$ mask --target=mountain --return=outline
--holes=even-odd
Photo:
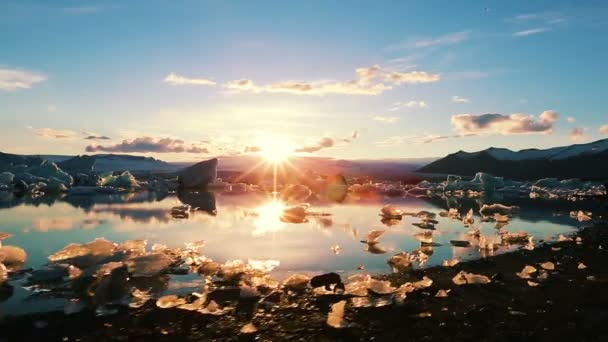
[[[11,154],[0,152],[0,172],[2,172],[10,169],[14,166],[19,165],[26,165],[28,166],[39,165],[42,163],[43,159],[39,157],[33,156],[25,156],[21,155]]]
[[[49,160],[55,161],[60,168],[69,172],[80,172],[92,169],[99,172],[116,171],[161,171],[163,172],[176,171],[178,167],[164,161],[149,157],[115,154],[98,154],[94,155],[85,155],[73,157],[57,156],[43,156]]]
[[[515,179],[521,179],[528,180],[551,177],[563,179],[568,178],[594,179],[603,180],[608,179],[608,139],[604,139],[585,144],[577,144],[547,149],[527,149],[519,151],[514,151],[504,148],[489,148],[485,150],[471,153],[462,151],[457,152],[435,161],[419,169],[418,172],[431,173],[453,174],[465,176],[472,176],[477,172],[485,172],[495,175]]]
[[[355,159],[351,160],[341,159],[336,159],[328,157],[299,157],[290,157],[287,162],[282,164],[279,168],[295,174],[300,173],[300,174],[313,173],[325,175],[340,174],[356,177],[368,177],[379,180],[403,180],[412,176],[416,169],[436,159],[433,158],[391,159],[378,160],[370,159]],[[254,166],[258,166],[252,173],[263,171],[265,169],[272,169],[261,157],[252,155],[246,156],[218,156],[219,161],[218,170],[219,174],[233,173],[238,174],[250,171]]]

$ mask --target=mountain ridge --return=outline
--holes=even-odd
[[[467,176],[471,176],[480,171],[490,173],[496,176],[527,180],[550,177],[561,178],[608,179],[608,138],[582,144],[575,144],[544,149],[526,149],[515,151],[504,148],[491,147],[481,151],[473,152],[458,151],[422,167],[417,171],[425,173],[446,173]]]

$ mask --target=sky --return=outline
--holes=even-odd
[[[57,154],[126,153],[150,156],[169,161],[203,160],[214,156],[276,152],[350,159],[415,158],[438,157],[461,150],[474,151],[494,146],[515,149],[553,147],[608,138],[608,109],[605,103],[608,86],[608,1],[593,1],[379,1],[230,1],[226,0],[68,1],[3,0],[0,4],[0,151],[23,154]]]

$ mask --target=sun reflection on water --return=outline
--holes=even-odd
[[[279,231],[285,228],[286,224],[281,219],[285,208],[286,208],[284,204],[276,198],[272,198],[267,202],[255,209],[257,215],[254,221],[254,229],[251,234],[255,236]]]

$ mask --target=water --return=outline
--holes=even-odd
[[[480,203],[500,203],[521,205],[521,210],[505,228],[511,232],[525,231],[534,237],[534,241],[555,239],[559,234],[570,232],[580,224],[569,217],[569,211],[581,209],[592,210],[594,203],[558,201],[547,201],[495,198],[468,199],[442,198],[350,198],[343,203],[313,202],[311,210],[329,215],[309,217],[307,222],[298,224],[281,222],[279,218],[282,209],[267,194],[259,193],[226,194],[196,193],[162,196],[151,193],[31,200],[10,198],[0,202],[0,231],[15,234],[3,244],[19,246],[27,250],[28,258],[24,268],[37,268],[47,263],[47,256],[59,250],[70,242],[85,243],[101,236],[118,243],[131,239],[147,239],[149,247],[156,242],[172,247],[183,247],[185,243],[204,239],[208,244],[203,250],[205,255],[219,262],[237,259],[271,259],[280,261],[280,266],[271,273],[279,279],[295,272],[313,275],[332,271],[347,274],[358,272],[357,267],[362,264],[369,274],[391,272],[386,260],[400,251],[413,251],[421,247],[414,234],[426,231],[412,225],[418,218],[406,216],[394,226],[386,226],[378,215],[383,204],[392,203],[408,212],[424,210],[439,213],[449,207],[458,207],[463,214],[471,207],[477,213]],[[480,257],[477,247],[464,248],[451,246],[449,241],[470,239],[462,222],[438,216],[437,229],[433,231],[433,241],[439,245],[425,250],[432,253],[426,266],[439,265],[444,260],[456,257],[462,260]],[[42,303],[38,301],[20,305],[29,293],[15,285],[15,292],[9,300],[0,304],[0,310],[7,312],[37,311],[64,304],[56,299]],[[370,253],[362,242],[372,230],[386,230],[379,243],[381,254]],[[174,219],[169,213],[170,208],[186,203],[202,209],[186,219]],[[493,223],[481,223],[477,214],[475,226],[480,226],[482,234],[498,237]],[[200,281],[200,276],[173,276],[173,281],[194,282]],[[497,253],[518,249],[520,245],[502,246]],[[340,254],[335,254],[330,247],[340,245]],[[174,289],[182,286],[172,285]]]

